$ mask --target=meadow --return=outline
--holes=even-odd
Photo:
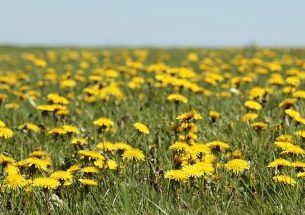
[[[2,46],[0,50],[0,214],[305,214],[305,145],[305,49],[237,48],[209,49],[199,48],[162,49],[150,48],[135,49],[119,48],[100,49],[54,48],[19,48]]]

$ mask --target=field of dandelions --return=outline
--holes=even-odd
[[[227,49],[118,49],[24,48],[0,47],[0,214],[7,214],[301,214],[305,214],[305,87],[305,49],[267,49],[263,48]]]

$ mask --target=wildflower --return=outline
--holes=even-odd
[[[295,185],[296,183],[296,181],[291,177],[287,175],[277,175],[279,176],[274,176],[273,179],[275,182],[286,184],[291,185]]]
[[[32,186],[35,187],[49,189],[56,189],[59,185],[60,187],[60,184],[58,180],[50,177],[37,177],[39,178],[35,178],[32,183]]]
[[[138,122],[137,122],[133,124],[133,127],[141,133],[145,134],[149,134],[149,130],[147,126],[142,123]]]
[[[234,159],[230,161],[225,164],[225,169],[228,171],[233,171],[234,174],[239,174],[241,173],[245,170],[250,168],[250,166],[248,162],[244,160],[240,159]]]
[[[176,142],[170,146],[169,149],[173,151],[175,151],[179,153],[180,152],[187,152],[189,149],[189,145],[187,143],[183,142]]]
[[[144,161],[145,160],[145,156],[143,152],[139,149],[133,148],[129,149],[127,149],[122,155],[123,159],[130,160],[137,160],[142,161],[140,160]]]
[[[49,94],[47,95],[48,101],[49,101],[54,104],[58,104],[65,105],[69,103],[69,102],[66,98],[55,93],[51,93],[53,94]]]
[[[10,128],[6,127],[0,127],[0,138],[8,139],[13,137],[14,133]]]
[[[59,181],[59,182],[63,182],[63,185],[67,186],[72,184],[72,179],[73,177],[71,172],[65,171],[57,171],[53,172],[50,176],[50,178],[53,178]]]
[[[71,166],[66,170],[66,171],[72,174],[76,172],[81,169],[81,166],[76,164]]]
[[[79,172],[88,173],[97,173],[98,171],[98,169],[92,166],[87,166],[89,167],[84,167],[79,170]]]
[[[216,122],[219,118],[220,119],[221,116],[220,113],[219,113],[215,111],[210,111],[209,114],[209,116],[212,122]]]
[[[275,141],[274,144],[276,146],[279,148],[283,149],[283,150],[289,147],[293,147],[291,146],[295,145],[290,142],[279,141]]]
[[[186,182],[188,179],[188,175],[185,171],[181,170],[168,170],[170,171],[166,171],[164,175],[164,178],[171,179],[169,180],[174,180],[180,182]]]
[[[255,101],[250,100],[248,101],[247,101],[243,104],[248,108],[254,110],[261,110],[262,108],[261,104]]]
[[[28,158],[24,160],[17,162],[17,165],[20,167],[28,167],[26,168],[34,167],[34,168],[39,170],[42,171],[47,171],[48,168],[51,164],[51,162],[47,160],[43,160],[38,158],[34,158],[30,157],[31,158]]]
[[[226,149],[228,149],[230,146],[228,144],[221,141],[214,141],[207,143],[207,146],[212,149],[223,151]]]
[[[114,144],[110,142],[104,141],[106,142],[102,142],[98,144],[97,144],[96,148],[104,151],[114,151],[118,150],[117,146]]]
[[[305,150],[300,147],[301,146],[296,145],[292,145],[287,147],[286,146],[285,150],[282,151],[281,154],[288,154],[299,155],[303,155],[305,154]]]
[[[15,163],[16,162],[15,159],[12,158],[8,156],[1,154],[0,155],[0,164],[5,164],[3,165]]]
[[[96,120],[92,123],[95,125],[100,127],[104,129],[109,129],[114,126],[114,122],[111,119],[107,118],[100,118]]]
[[[22,129],[30,131],[37,133],[40,132],[41,128],[40,130],[40,127],[32,123],[27,123],[23,124],[17,127],[20,129]]]
[[[290,109],[286,109],[285,112],[286,114],[292,118],[300,117],[299,111],[298,113],[296,110]]]
[[[250,126],[255,129],[258,130],[263,130],[267,128],[267,124],[262,122],[254,122],[256,123],[251,123]]]
[[[284,107],[286,109],[291,107],[296,103],[297,99],[291,98],[287,98],[283,100],[279,105],[279,107]]]
[[[167,100],[172,101],[184,103],[188,103],[186,102],[188,101],[186,97],[180,94],[170,94],[167,98]]]
[[[84,145],[88,144],[87,139],[78,137],[74,137],[73,139],[72,137],[71,144],[74,145]]]
[[[97,151],[84,150],[80,150],[79,152],[78,150],[78,154],[79,154],[81,159],[88,158],[86,159],[92,160],[90,159],[95,160],[99,160],[97,159],[103,160],[105,159],[103,155],[102,155]]]
[[[3,185],[4,183],[4,188],[15,190],[18,190],[16,189],[20,188],[24,187],[27,183],[27,181],[22,175],[18,174],[9,174],[9,175],[5,177],[4,181]]]
[[[281,158],[278,158],[268,164],[268,166],[269,168],[276,167],[288,166],[288,167],[292,166],[291,162],[285,159]]]
[[[78,128],[74,126],[70,125],[63,125],[62,128],[65,132],[66,130],[66,133],[72,133],[79,134],[80,132]]]
[[[300,130],[302,131],[297,131],[296,130],[295,135],[299,136],[303,138],[305,138],[305,130]]]
[[[80,180],[79,178],[79,182],[84,185],[89,186],[97,186],[98,185],[97,181],[91,179],[85,178],[81,178]]]
[[[248,114],[243,115],[241,119],[242,122],[246,122],[256,119],[258,116],[258,114],[254,113],[246,113]]]
[[[200,114],[193,110],[193,111],[187,113],[183,113],[179,115],[176,119],[184,121],[189,121],[194,120],[194,121],[202,119],[202,116]]]
[[[280,142],[289,142],[293,140],[293,136],[291,135],[281,135],[277,137],[276,140]]]

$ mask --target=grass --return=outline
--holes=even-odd
[[[1,184],[0,211],[4,214],[240,214],[305,214],[304,181],[296,176],[297,171],[305,171],[291,167],[267,168],[268,163],[279,157],[292,161],[304,161],[303,155],[281,155],[279,149],[274,146],[275,138],[282,134],[294,135],[295,131],[304,130],[304,125],[287,118],[283,108],[277,107],[283,99],[292,97],[294,93],[284,93],[283,90],[289,83],[278,86],[269,84],[268,79],[275,73],[281,74],[284,79],[291,76],[299,78],[300,83],[294,90],[304,90],[304,63],[305,51],[301,49],[259,49],[255,48],[235,49],[145,49],[141,52],[132,49],[65,49],[2,47],[0,51],[0,93],[7,96],[0,106],[0,118],[14,133],[13,137],[8,139],[0,138],[0,152],[20,161],[27,158],[31,152],[39,148],[48,153],[53,164],[47,171],[35,173],[34,177],[49,176],[54,170],[67,170],[72,164],[80,163],[84,166],[94,165],[80,160],[76,148],[69,143],[73,135],[53,136],[46,133],[49,129],[68,124],[74,125],[81,130],[81,136],[88,138],[88,149],[95,149],[96,144],[106,139],[111,142],[124,142],[143,151],[145,155],[145,161],[124,161],[119,154],[107,154],[112,159],[125,167],[116,170],[102,169],[95,175],[75,175],[72,185],[50,190],[33,188],[29,193],[22,188],[14,190],[5,189],[4,182],[7,175],[4,171],[5,165],[0,166],[0,180]],[[217,140],[230,144],[230,149],[224,152],[215,152],[219,167],[213,175],[199,178],[191,178],[185,183],[164,179],[164,173],[175,166],[173,153],[169,148],[178,138],[170,127],[171,123],[177,123],[176,116],[194,109],[204,117],[196,122],[198,129],[196,143],[206,143]],[[157,82],[156,72],[146,72],[149,66],[161,61],[170,68],[177,67],[187,67],[196,73],[196,78],[184,78],[204,89],[198,92],[170,84],[164,87],[154,87]],[[273,92],[266,99],[262,110],[258,111],[256,122],[267,122],[268,128],[258,132],[239,119],[248,112],[243,103],[249,99],[248,93],[253,87],[272,88]],[[48,93],[57,93],[69,99],[69,114],[63,117],[49,114],[45,116],[34,107],[38,105],[46,104]],[[109,86],[112,82],[116,83],[123,94],[124,100],[114,96],[104,99],[98,99],[92,104],[85,101],[84,88],[99,84]],[[222,166],[232,158],[231,153],[237,149],[241,151],[243,159],[250,163],[250,169],[238,175],[228,171]],[[114,121],[115,125],[112,132],[103,132],[102,137],[92,122],[100,117],[108,117]],[[291,175],[297,182],[294,186],[273,181],[272,177],[280,174]],[[39,134],[18,129],[18,126],[27,122],[32,122],[44,129]],[[188,99],[188,103],[177,105],[167,100],[167,96],[172,93],[180,93]],[[138,121],[144,123],[150,130],[149,135],[139,134],[133,127],[133,123]],[[83,176],[87,176],[97,181],[99,186],[84,186],[76,180]],[[141,77],[146,81],[136,89],[131,89],[127,84],[135,77]],[[293,108],[299,112],[301,116],[305,116],[304,100],[299,98]],[[212,74],[219,74],[223,79],[214,85],[203,79]],[[208,115],[211,110],[221,113],[221,118],[213,124]],[[232,79],[237,78],[251,77],[251,82],[234,85]],[[76,80],[76,86],[64,88],[61,84],[66,79]],[[112,78],[103,75],[110,68],[117,72],[117,77]],[[302,147],[304,143],[300,137],[295,136],[293,143]],[[197,53],[199,61],[186,58],[190,52]],[[272,71],[270,63],[282,65],[280,71]],[[95,82],[89,80],[95,72],[102,79]],[[125,63],[128,58],[140,63],[140,66]],[[231,87],[238,88],[240,94],[229,93]],[[54,70],[51,81],[46,75],[50,69]],[[34,97],[23,97],[31,91],[37,92]],[[39,65],[37,57],[44,60],[47,65]],[[286,73],[292,68],[298,70],[297,74]],[[261,59],[260,63],[250,63],[255,58]],[[18,108],[9,108],[12,103],[18,104]],[[22,172],[29,179],[28,169]],[[97,73],[97,68],[103,68],[102,74]],[[278,125],[282,125],[280,131],[273,128]],[[262,68],[266,69],[263,74],[258,71]],[[203,59],[210,59],[211,65]],[[56,55],[56,59],[52,59],[51,54]],[[28,53],[27,60],[23,57]],[[8,76],[9,81],[3,79]]]

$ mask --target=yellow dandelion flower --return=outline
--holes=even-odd
[[[145,156],[143,152],[139,149],[135,148],[130,148],[132,149],[127,149],[122,155],[123,159],[131,161],[129,160],[136,160],[143,161],[145,160]]]
[[[168,101],[174,101],[176,102],[187,103],[187,101],[188,101],[186,97],[180,94],[170,94],[167,98]]]
[[[225,164],[225,169],[228,171],[233,171],[234,174],[239,174],[246,170],[250,168],[250,166],[248,162],[242,159],[234,159],[230,161]]]
[[[77,164],[70,166],[66,171],[72,174],[76,172],[81,169],[81,166]]]
[[[102,128],[107,129],[108,129],[114,126],[114,122],[112,120],[108,118],[102,118],[104,117],[100,118],[94,121],[93,124]]]
[[[188,179],[188,175],[185,171],[181,170],[168,170],[170,171],[166,171],[164,175],[164,178],[171,180],[177,181],[180,182],[186,182]]]
[[[129,144],[122,142],[116,142],[114,145],[117,150],[124,150],[122,151],[127,150],[132,148]]]
[[[19,174],[19,172],[20,172],[18,167],[14,164],[9,164],[5,167],[4,172],[8,174],[8,175]]]
[[[223,151],[230,148],[230,146],[228,144],[221,141],[213,141],[211,142],[210,142],[206,144],[208,147],[212,149],[217,150]]]
[[[220,119],[221,116],[219,112],[215,111],[210,111],[209,113],[209,117],[212,122],[215,122]]]
[[[184,152],[184,153],[188,151],[189,151],[190,146],[188,144],[184,142],[176,142],[169,147],[170,150],[182,153]]]
[[[0,155],[0,164],[4,164],[4,165],[8,164],[12,164],[16,162],[15,159],[12,158],[8,156],[1,154]]]
[[[255,101],[249,100],[250,101],[246,101],[244,104],[246,107],[252,110],[261,110],[262,108],[261,104]]]
[[[72,181],[73,175],[72,176],[71,172],[67,171],[57,171],[53,172],[50,176],[50,178],[52,178],[56,179],[60,181],[60,180],[67,181]]]
[[[274,144],[275,146],[282,149],[283,150],[284,150],[289,147],[293,147],[295,145],[289,142],[275,141]]]
[[[32,185],[33,187],[49,189],[55,189],[60,186],[60,184],[58,180],[50,177],[38,177],[33,180]]]
[[[137,122],[133,124],[133,127],[139,132],[145,134],[149,134],[149,130],[147,126],[142,123],[138,122]]]
[[[86,178],[83,178],[79,179],[79,181],[82,185],[89,186],[97,186],[98,184],[98,182],[94,180]]]
[[[286,114],[292,118],[300,117],[300,113],[295,110],[291,109],[287,109],[285,110],[285,114]]]
[[[286,109],[291,107],[296,103],[297,99],[291,98],[287,98],[283,100],[279,105],[279,107],[282,107]]]
[[[250,126],[256,130],[262,130],[266,129],[268,125],[266,123],[260,122],[254,122],[256,123],[251,123]]]
[[[14,190],[18,190],[16,189],[21,188],[25,186],[26,184],[27,186],[27,181],[22,175],[18,174],[8,174],[10,175],[6,176],[3,182],[4,186],[4,188]]]
[[[84,167],[79,170],[79,172],[86,173],[97,173],[99,171],[96,167],[90,166],[86,167]]]
[[[193,111],[187,113],[183,113],[179,115],[176,119],[184,121],[188,121],[195,120],[193,121],[199,120],[203,118],[201,115],[202,114],[200,114],[193,110]]]
[[[39,170],[42,171],[47,171],[48,167],[52,165],[52,163],[48,160],[43,160],[35,157],[31,157],[24,160],[17,162],[17,166],[22,167],[22,168],[25,167],[29,168],[33,166],[34,168]]]
[[[258,116],[258,114],[256,113],[248,113],[244,115],[243,115],[241,119],[242,122],[248,122],[253,120],[257,118]]]
[[[37,133],[40,132],[41,128],[40,130],[40,127],[32,123],[27,123],[23,124],[17,127],[20,129],[22,129],[30,131]]]
[[[296,162],[292,162],[291,165],[292,167],[299,168],[305,168],[305,162],[299,161],[294,161]]]
[[[300,130],[302,131],[296,131],[294,134],[303,138],[305,138],[305,130]]]
[[[97,144],[96,148],[103,151],[114,151],[118,150],[115,144],[111,143],[112,142],[104,141],[106,142],[102,142],[98,144]]]
[[[291,176],[285,175],[277,175],[279,176],[274,176],[273,178],[273,182],[274,181],[278,183],[281,183],[291,185],[295,185],[296,183],[296,182]]]
[[[73,139],[72,137],[71,144],[74,145],[87,145],[88,143],[87,139],[79,137],[74,137]]]
[[[286,146],[285,150],[282,151],[281,154],[286,154],[299,155],[303,155],[305,154],[305,150],[300,147],[301,146],[296,145],[292,145],[287,147]]]
[[[79,134],[80,132],[80,131],[77,127],[70,125],[63,125],[62,128],[65,132],[66,130],[66,133],[72,133]]]
[[[48,101],[54,104],[60,104],[65,105],[69,103],[69,102],[66,98],[55,93],[50,93],[52,94],[48,94],[47,97]]]
[[[10,128],[6,127],[0,127],[0,138],[8,139],[13,137],[14,133]]]
[[[268,164],[269,169],[270,168],[274,168],[275,166],[275,168],[283,166],[287,166],[288,167],[292,166],[291,162],[285,159],[281,158],[278,158]]]
[[[78,153],[79,154],[81,159],[85,159],[84,158],[91,160],[91,159],[94,160],[99,160],[97,159],[103,160],[106,158],[97,151],[85,150],[79,150]]]
[[[293,140],[293,136],[291,135],[281,135],[276,138],[276,140],[280,142],[291,142]]]
[[[305,172],[299,172],[298,174],[297,172],[297,177],[300,178],[304,178],[305,176]]]

